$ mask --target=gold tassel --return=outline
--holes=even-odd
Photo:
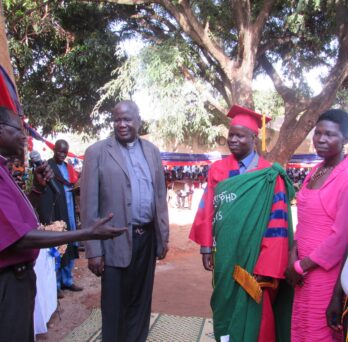
[[[237,264],[234,268],[234,271],[232,276],[235,281],[254,299],[256,303],[260,304],[262,297],[262,290],[260,286],[254,277],[247,271]]]
[[[234,270],[232,276],[235,281],[254,299],[256,303],[260,304],[262,299],[262,295],[263,293],[262,289],[267,287],[273,289],[277,289],[279,285],[279,281],[273,278],[271,281],[258,282],[254,276],[240,266],[235,264]]]

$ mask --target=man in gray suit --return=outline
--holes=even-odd
[[[118,238],[106,241],[89,241],[86,245],[86,254],[90,270],[102,279],[101,307],[102,311],[102,333],[104,342],[139,342],[146,341],[149,329],[153,283],[156,258],[163,259],[166,255],[168,248],[169,227],[164,174],[158,148],[151,143],[138,137],[141,121],[137,105],[131,101],[121,101],[113,109],[114,136],[98,142],[89,147],[86,151],[84,165],[81,178],[81,216],[82,226],[86,226],[111,212],[115,213],[111,222],[116,226],[126,226],[129,230]]]

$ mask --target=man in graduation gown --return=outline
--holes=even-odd
[[[198,209],[190,234],[190,239],[200,244],[204,268],[213,272],[213,294],[211,300],[214,324],[214,333],[217,341],[243,341],[247,342],[258,341],[289,341],[291,305],[291,294],[283,279],[287,263],[289,247],[292,241],[292,231],[289,201],[293,194],[293,189],[285,172],[278,164],[272,165],[256,153],[255,147],[258,131],[262,124],[262,116],[253,111],[235,104],[227,115],[232,118],[227,140],[231,155],[211,165],[208,176],[208,183]],[[248,285],[242,285],[235,273],[236,267],[242,270],[248,281],[253,287],[251,291],[259,291],[259,303],[248,293]],[[276,314],[279,307],[281,307],[281,315]]]

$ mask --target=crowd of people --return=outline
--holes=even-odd
[[[287,174],[291,180],[295,189],[296,192],[299,191],[306,177],[310,171],[310,168],[308,167],[294,168],[296,167],[288,167],[286,170]]]
[[[192,209],[192,199],[194,194],[197,189],[205,189],[207,183],[208,173],[211,164],[206,164],[197,166],[196,165],[178,166],[175,165],[171,166],[164,165],[165,178],[167,187],[167,201],[170,206],[174,208],[183,208]],[[286,170],[288,176],[296,192],[300,190],[306,177],[310,171],[310,167],[287,167]],[[295,199],[292,204],[296,203]]]
[[[193,191],[200,188],[203,193],[192,227],[189,238],[200,245],[203,267],[212,273],[214,287],[211,302],[215,339],[222,342],[231,341],[342,341],[347,331],[347,268],[346,264],[348,239],[345,209],[348,205],[348,165],[342,149],[348,140],[348,114],[340,110],[328,110],[320,116],[314,131],[313,144],[323,161],[311,169],[283,169],[279,164],[267,162],[255,149],[259,129],[262,124],[261,115],[247,108],[234,105],[227,114],[231,119],[227,140],[231,155],[208,166],[162,166],[159,149],[151,143],[139,137],[141,119],[137,105],[131,101],[121,101],[114,106],[112,113],[114,135],[87,148],[79,182],[80,198],[79,209],[81,230],[77,227],[75,188],[79,177],[71,164],[65,161],[70,147],[66,140],[57,140],[52,157],[48,162],[36,163],[30,176],[21,163],[26,139],[21,120],[15,113],[4,107],[0,107],[0,230],[0,341],[34,341],[33,322],[33,309],[35,293],[35,274],[32,269],[40,248],[68,244],[67,248],[57,267],[57,293],[61,298],[63,290],[82,291],[73,278],[74,259],[78,256],[77,241],[84,241],[88,267],[94,275],[101,278],[102,341],[145,342],[148,335],[156,260],[166,258],[169,238],[168,195],[172,189],[179,208],[191,208]],[[57,233],[39,229],[41,224],[49,225],[56,221],[65,221],[68,231]],[[294,236],[292,224],[290,204],[297,191],[298,223]],[[19,324],[14,329],[13,316]]]
[[[187,165],[183,166],[175,165],[172,166],[164,165],[164,170],[166,182],[170,182],[178,180],[185,180],[183,179],[199,182],[203,182],[207,177],[209,166],[208,164],[204,165]]]

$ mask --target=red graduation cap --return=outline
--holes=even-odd
[[[235,106],[232,106],[227,115],[227,116],[231,118],[230,126],[231,125],[238,125],[243,126],[248,128],[257,134],[258,134],[258,129],[262,127],[262,115],[253,111],[249,109],[238,105],[233,105]],[[270,121],[272,119],[266,116],[265,119],[266,123]]]

